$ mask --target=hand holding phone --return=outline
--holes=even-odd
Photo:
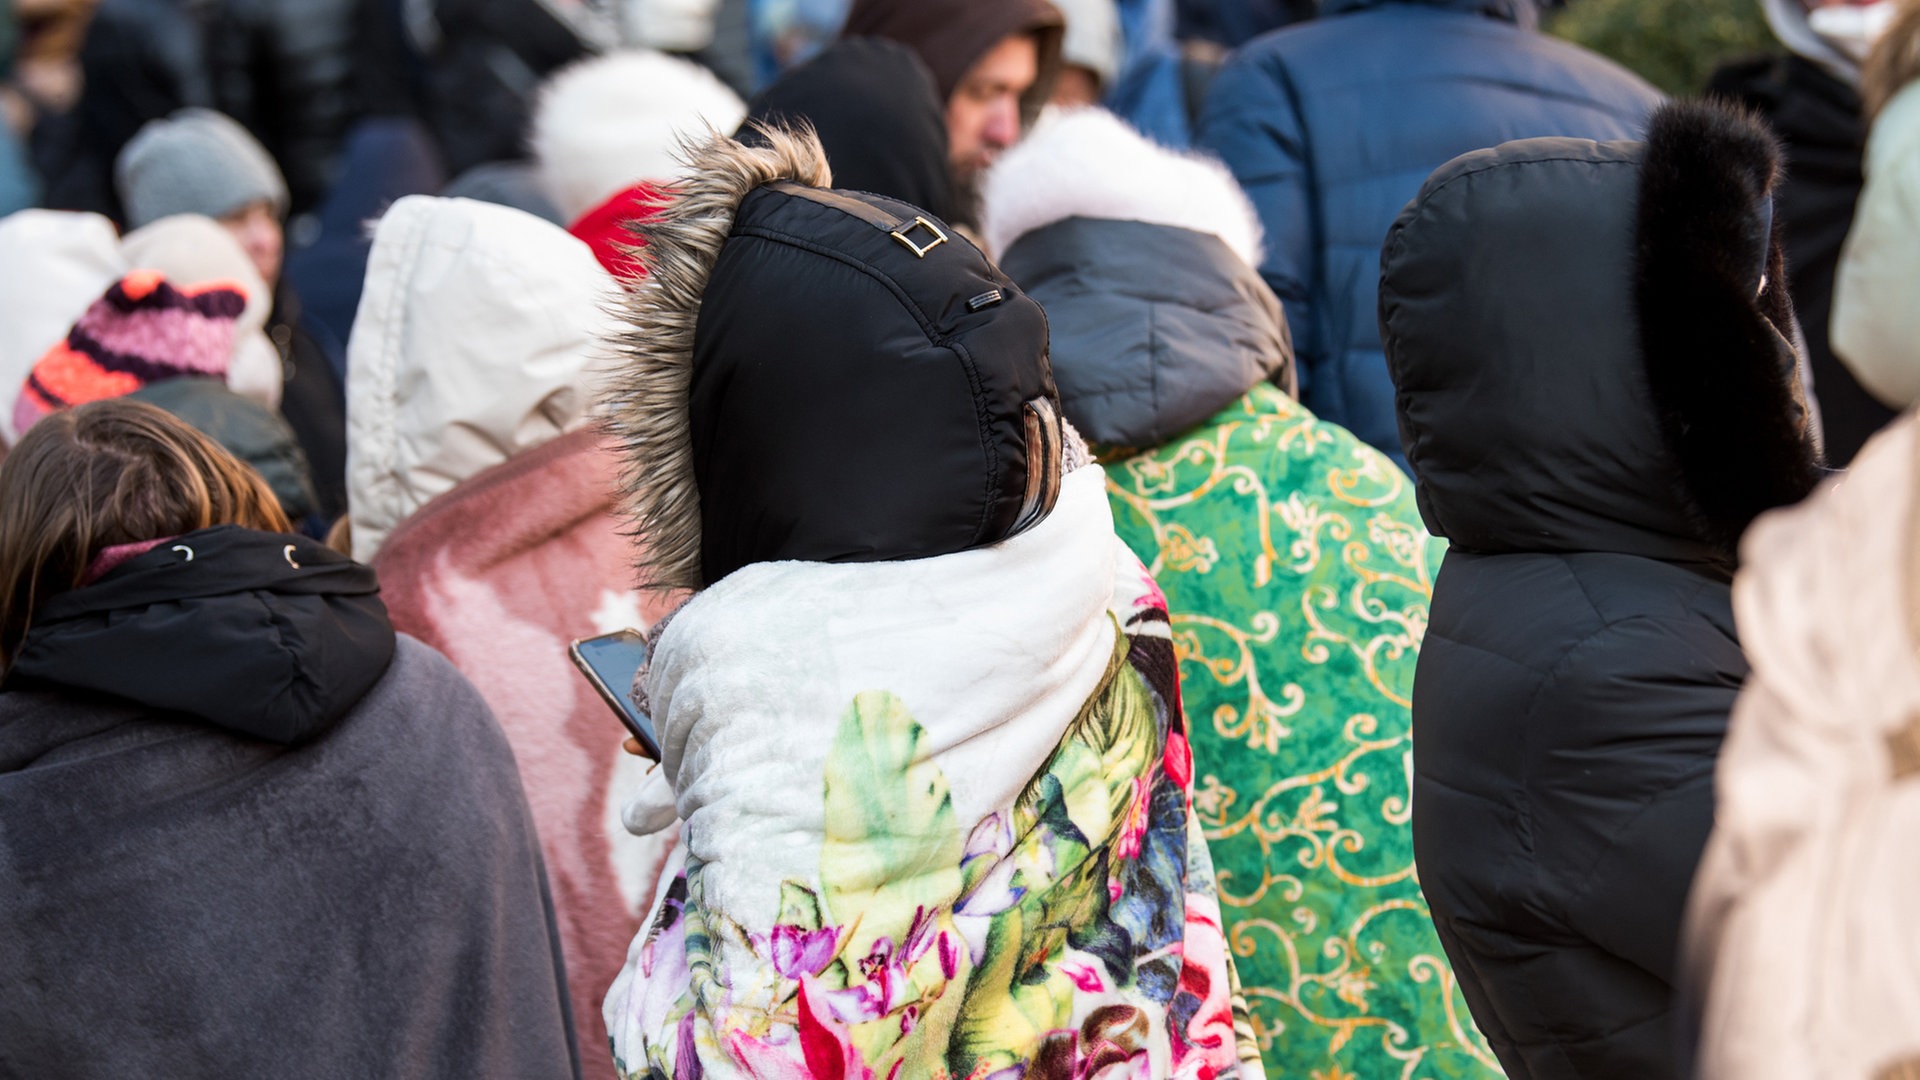
[[[651,719],[636,706],[630,693],[636,676],[649,654],[644,635],[629,629],[605,635],[573,641],[569,649],[570,658],[613,711],[646,756],[658,762],[661,752]]]

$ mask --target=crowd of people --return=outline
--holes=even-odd
[[[1697,98],[1669,100],[1619,64],[1541,33],[1534,0],[15,0],[0,5],[0,878],[0,1076],[967,1079],[1874,1080],[1920,1074],[1920,944],[1903,907],[1920,877],[1903,828],[1920,816],[1920,294],[1920,0],[1759,0],[1785,52],[1727,64]],[[569,646],[626,630],[646,643],[637,675],[602,698]]]

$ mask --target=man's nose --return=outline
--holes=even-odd
[[[1018,141],[1021,133],[1020,103],[1016,97],[1008,96],[995,104],[983,133],[986,142],[997,148],[1011,147]]]

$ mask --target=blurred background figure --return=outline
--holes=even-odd
[[[1766,516],[1746,535],[1733,601],[1753,671],[1742,693],[1717,773],[1717,817],[1689,913],[1689,961],[1700,996],[1698,1075],[1704,1080],[1782,1080],[1802,1076],[1893,1077],[1920,1074],[1920,937],[1912,929],[1911,902],[1920,874],[1912,845],[1920,750],[1920,445],[1910,411],[1866,444],[1842,482],[1832,482],[1799,507]],[[1882,403],[1908,411],[1920,398],[1920,307],[1914,301],[1920,234],[1920,3],[1903,0],[1895,19],[1865,65],[1865,104],[1871,121],[1865,190],[1841,264],[1833,313],[1834,349]]]
[[[0,442],[11,443],[18,435],[11,425],[15,396],[32,366],[65,337],[84,312],[129,270],[112,222],[101,215],[29,209],[0,219]]]
[[[1865,73],[1866,108],[1872,125],[1867,152],[1865,185],[1858,212],[1841,261],[1835,293],[1831,331],[1833,350],[1864,386],[1888,407],[1904,410],[1920,400],[1920,297],[1916,297],[1916,282],[1920,282],[1920,4],[1903,0],[1899,17],[1874,53]]]
[[[745,115],[746,104],[709,70],[687,60],[652,51],[624,50],[586,60],[560,71],[540,89],[528,141],[534,154],[538,184],[571,232],[591,246],[603,265],[618,276],[631,277],[639,273],[621,249],[633,241],[625,223],[648,215],[664,198],[659,189],[679,175],[681,167],[675,156],[680,137],[734,129]]]
[[[478,695],[439,654],[391,630],[372,572],[294,533],[261,478],[187,425],[148,405],[115,398],[41,418],[0,465],[0,812],[17,835],[0,850],[0,963],[22,977],[0,996],[0,1061],[21,1075],[78,1080],[124,1076],[161,1062],[180,1075],[438,1075],[566,1077],[579,1075],[548,890],[512,752]]]
[[[1786,147],[1786,177],[1778,198],[1778,220],[1787,244],[1787,264],[1823,421],[1828,459],[1835,467],[1844,467],[1869,437],[1893,418],[1894,413],[1872,397],[1835,357],[1829,338],[1835,272],[1861,190],[1866,125],[1860,99],[1861,62],[1894,6],[1886,0],[1761,0],[1770,26],[1788,53],[1730,63],[1715,72],[1706,89],[1752,108],[1767,119]]]
[[[897,41],[915,50],[933,74],[946,110],[949,156],[957,194],[958,224],[974,224],[984,170],[1017,141],[1050,97],[1059,71],[1065,23],[1060,11],[1046,0],[855,0],[842,31],[844,37],[879,37]]]
[[[1379,334],[1377,303],[1379,244],[1398,212],[1433,169],[1458,154],[1519,138],[1559,135],[1605,140],[1635,138],[1659,95],[1646,83],[1606,59],[1535,32],[1534,0],[1327,0],[1318,19],[1265,36],[1237,51],[1212,84],[1200,122],[1198,145],[1224,159],[1260,211],[1268,242],[1261,272],[1285,306],[1299,352],[1302,401],[1321,419],[1340,424],[1405,466]]]
[[[946,221],[956,209],[955,189],[947,155],[947,132],[943,107],[931,74],[911,49],[882,39],[849,39],[835,43],[781,77],[752,100],[746,122],[734,137],[753,145],[761,140],[753,125],[812,126],[825,149],[836,187],[882,195],[917,206]]]
[[[1109,113],[1090,109],[1047,118],[989,174],[985,232],[1005,271],[1047,310],[1052,364],[1066,418],[1093,443],[1105,464],[1115,527],[1165,592],[1177,649],[1199,810],[1220,883],[1221,910],[1270,1077],[1394,1075],[1404,1053],[1433,1076],[1494,1078],[1494,1056],[1465,1015],[1415,874],[1405,759],[1412,739],[1408,700],[1441,546],[1425,533],[1407,476],[1348,432],[1318,420],[1290,396],[1292,352],[1282,311],[1257,274],[1261,227],[1251,205],[1219,163],[1181,156],[1151,144]],[[1401,1033],[1394,1045],[1349,1034],[1362,1021]]]
[[[243,247],[273,299],[266,329],[277,351],[284,385],[278,406],[298,437],[313,471],[320,515],[330,520],[345,512],[345,433],[344,394],[329,351],[338,344],[322,342],[302,319],[300,300],[282,276],[285,242],[283,222],[289,199],[286,184],[272,158],[246,130],[229,118],[208,110],[188,109],[147,125],[121,152],[115,167],[115,179],[129,224],[136,229],[173,214],[196,214],[218,221]]]
[[[365,302],[350,345],[352,554],[378,571],[395,626],[442,651],[480,690],[514,747],[551,877],[586,1076],[612,1078],[600,1001],[624,960],[674,837],[640,838],[619,827],[619,805],[639,785],[646,763],[621,752],[619,723],[567,659],[569,641],[626,628],[646,631],[676,598],[632,591],[633,545],[614,516],[618,463],[592,425],[591,402],[606,362],[594,349],[616,286],[583,242],[521,211],[464,200],[414,196],[396,203],[376,229]]]
[[[1050,96],[1050,103],[1067,107],[1099,105],[1114,85],[1125,57],[1126,44],[1115,0],[1053,0],[1066,22],[1061,48],[1061,65]]]

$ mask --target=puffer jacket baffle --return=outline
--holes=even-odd
[[[1414,686],[1414,843],[1422,884],[1475,1018],[1512,1078],[1680,1078],[1670,1020],[1682,907],[1713,816],[1713,769],[1730,710],[1748,670],[1734,627],[1728,588],[1735,540],[1757,512],[1802,498],[1816,477],[1779,249],[1765,243],[1778,151],[1758,122],[1702,104],[1657,113],[1645,144],[1533,139],[1463,156],[1437,172],[1393,228],[1383,255],[1381,322],[1421,510],[1431,532],[1449,540]]]

